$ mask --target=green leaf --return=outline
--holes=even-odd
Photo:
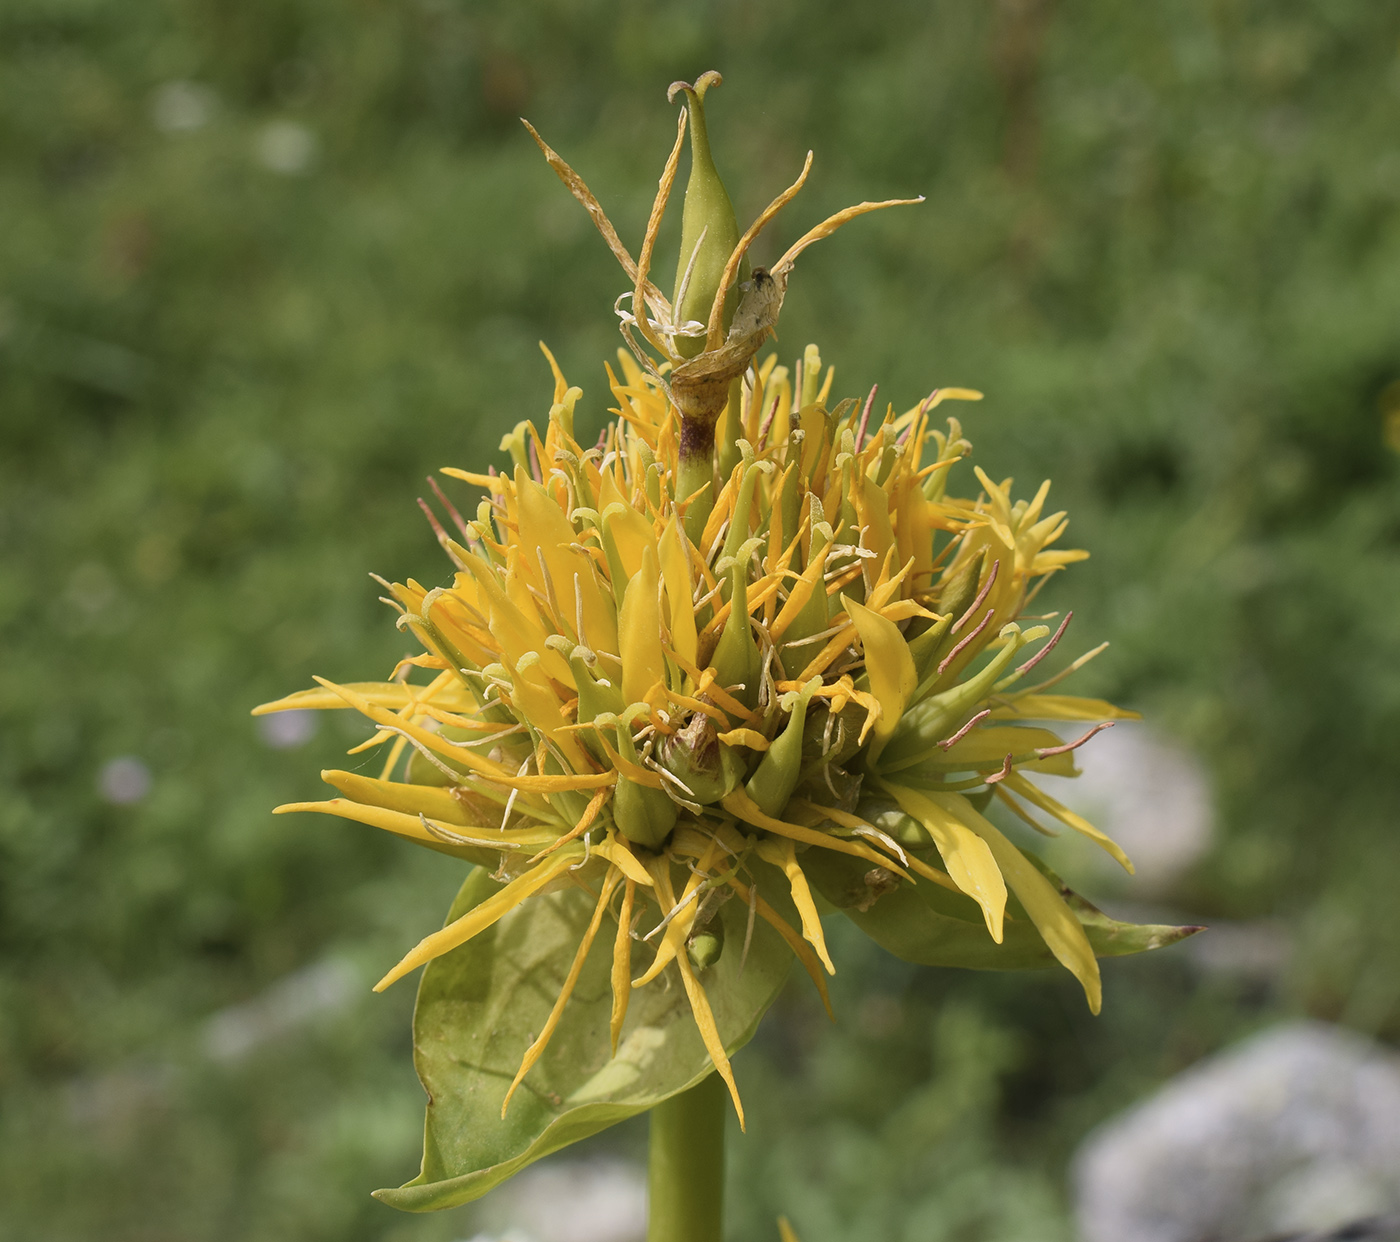
[[[1024,913],[1009,902],[1002,945],[992,941],[976,904],[969,898],[922,879],[879,896],[865,881],[866,867],[857,860],[829,851],[809,850],[802,864],[813,886],[881,946],[902,959],[919,964],[975,969],[1006,970],[1053,967],[1056,960]],[[1083,927],[1097,957],[1121,956],[1166,947],[1203,929],[1193,926],[1135,925],[1111,919],[1071,889],[1029,852],[1025,856],[1055,884]]]
[[[712,1071],[679,979],[667,976],[632,993],[617,1057],[610,1056],[608,1031],[612,1000],[609,978],[615,922],[605,919],[551,1044],[517,1091],[504,1121],[501,1104],[529,1043],[541,1029],[565,979],[595,904],[590,895],[573,887],[531,899],[475,939],[427,965],[420,985],[414,1021],[415,1065],[428,1096],[422,1171],[404,1187],[377,1191],[375,1197],[399,1209],[424,1212],[473,1201],[535,1160],[626,1119],[697,1083]],[[792,960],[791,951],[763,920],[757,921],[744,970],[740,970],[748,907],[734,899],[720,909],[728,948],[716,964],[700,974],[726,1048],[731,1054],[748,1041],[780,989]],[[455,919],[498,889],[485,870],[477,867],[467,878],[447,918]],[[649,949],[635,946],[633,976],[649,961]],[[650,905],[641,925],[646,931],[657,910]]]

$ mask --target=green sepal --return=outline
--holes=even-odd
[[[376,1198],[403,1211],[430,1211],[471,1202],[537,1159],[641,1112],[699,1082],[713,1071],[680,984],[659,982],[633,992],[616,1058],[609,1054],[611,934],[605,921],[550,1045],[514,1097],[503,1121],[501,1104],[530,1038],[542,1029],[594,908],[590,896],[574,887],[531,899],[469,942],[428,964],[421,979],[414,1019],[414,1062],[428,1097],[422,1172],[403,1187],[376,1191]],[[728,952],[706,971],[703,981],[726,1049],[731,1055],[746,1043],[781,988],[793,956],[774,931],[759,920],[747,956]],[[447,918],[452,921],[491,895],[498,887],[483,869],[470,872]],[[732,900],[716,913],[730,939],[744,940],[746,904]]]

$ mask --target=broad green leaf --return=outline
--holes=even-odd
[[[812,885],[877,943],[900,958],[918,964],[976,969],[1005,970],[1053,967],[1057,961],[1018,903],[1009,903],[1000,946],[991,939],[975,901],[922,879],[879,896],[866,883],[863,863],[832,852],[812,850],[802,857],[803,867]],[[1137,925],[1115,921],[1074,892],[1033,855],[1024,856],[1051,881],[1080,922],[1097,957],[1121,956],[1166,947],[1203,929],[1191,926]]]
[[[541,1030],[566,975],[595,904],[589,895],[573,887],[531,899],[476,938],[427,965],[420,985],[414,1022],[415,1064],[428,1096],[422,1172],[402,1188],[377,1191],[375,1196],[398,1209],[422,1211],[451,1207],[476,1199],[535,1160],[627,1118],[696,1083],[712,1071],[681,985],[663,980],[633,991],[616,1058],[609,1055],[611,949],[616,925],[605,921],[550,1045],[515,1095],[503,1121],[501,1103],[530,1041]],[[747,917],[747,905],[735,899],[722,906],[726,948],[718,962],[700,975],[726,1048],[731,1054],[748,1041],[781,987],[793,955],[767,923],[758,920],[742,975],[740,969]],[[499,888],[480,867],[470,874],[448,916],[450,922]],[[636,946],[633,977],[645,967],[651,950]]]

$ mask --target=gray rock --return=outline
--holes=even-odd
[[[1384,1219],[1364,1225],[1365,1218],[1400,1212],[1400,1059],[1372,1042],[1339,1028],[1305,1022],[1274,1028],[1221,1053],[1173,1079],[1147,1100],[1089,1135],[1075,1161],[1076,1214],[1084,1242],[1243,1242],[1270,1237],[1347,1238],[1377,1242],[1390,1237]],[[1335,1232],[1349,1225],[1362,1232]]]

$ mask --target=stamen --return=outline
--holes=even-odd
[[[950,665],[967,645],[973,641],[986,627],[994,615],[995,609],[989,609],[980,624],[965,636],[940,663],[937,669],[938,674],[942,675]]]
[[[429,476],[427,480],[437,499],[443,504],[454,524],[465,539],[469,540],[472,538],[470,530],[461,514],[446,496],[433,476]]]
[[[854,442],[855,451],[859,452],[863,442],[874,400],[878,390],[878,383],[872,387],[865,401]]]
[[[1113,727],[1115,721],[1106,721],[1095,726],[1074,742],[1051,748],[1038,748],[1035,753],[1038,759],[1042,759],[1072,751],[1083,745],[1094,736],[1108,728]]]
[[[1006,779],[1011,774],[1012,768],[1013,754],[1008,752],[1004,760],[1002,768],[1000,772],[987,778],[985,784],[990,787],[995,785]]]
[[[962,626],[980,606],[987,596],[996,580],[1000,564],[1000,559],[994,561],[986,582],[964,614],[951,627],[951,633],[957,633]]]
[[[1016,675],[1023,675],[1038,664],[1056,645],[1065,631],[1073,616],[1073,611],[1069,611],[1054,634],[1046,645],[1029,660],[1018,667],[1015,671]]]
[[[968,720],[955,734],[937,743],[939,747],[946,751],[950,749],[959,741],[979,722],[991,714],[990,708],[981,711]]]

